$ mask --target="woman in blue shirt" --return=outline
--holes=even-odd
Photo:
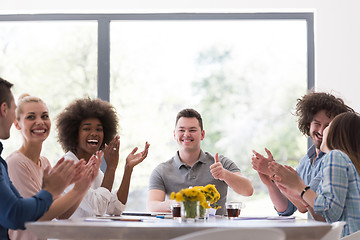
[[[283,191],[302,201],[314,215],[315,219],[331,222],[342,221],[346,221],[343,231],[342,236],[348,235],[359,230],[360,230],[360,136],[360,116],[355,113],[343,113],[334,118],[330,125],[325,129],[322,143],[320,149],[326,153],[321,171],[322,171],[322,178],[319,186],[316,192],[313,191],[304,183],[295,170],[288,166],[283,166],[274,162],[269,167],[274,173],[273,179]]]

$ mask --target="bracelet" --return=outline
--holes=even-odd
[[[302,200],[303,198],[303,196],[308,189],[310,189],[310,186],[306,186],[303,190],[300,195],[301,197]]]

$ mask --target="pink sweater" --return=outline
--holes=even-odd
[[[42,187],[43,171],[47,166],[51,166],[50,163],[46,157],[41,156],[40,159],[41,166],[36,164],[24,155],[18,150],[11,154],[5,159],[8,165],[8,170],[10,179],[21,195],[21,196],[25,198],[33,196],[40,191]],[[10,239],[15,240],[27,239],[28,240],[37,240],[38,238],[28,230],[9,230]]]

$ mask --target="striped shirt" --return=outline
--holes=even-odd
[[[320,213],[325,218],[327,222],[345,221],[346,223],[341,236],[345,236],[357,231],[360,230],[360,176],[357,171],[350,158],[344,153],[338,150],[332,150],[324,156],[322,171],[322,179],[317,190],[317,197],[314,203],[315,204],[314,208],[315,212]]]

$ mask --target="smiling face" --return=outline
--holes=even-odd
[[[51,122],[49,118],[48,107],[42,102],[27,102],[22,104],[22,108],[17,120],[15,120],[15,125],[18,130],[20,130],[25,142],[32,143],[42,143],[49,135],[51,127]]]
[[[200,129],[199,121],[195,118],[191,118],[181,117],[178,121],[175,128],[174,133],[174,137],[177,142],[179,146],[179,150],[182,151],[187,151],[191,152],[200,150],[200,144],[201,140],[203,140],[205,135],[205,131]]]
[[[78,159],[83,158],[87,161],[90,157],[92,155],[97,151],[99,150],[103,141],[104,137],[103,127],[102,124],[99,119],[95,118],[89,118],[82,121],[79,128],[78,137],[77,155]]]
[[[323,134],[323,140],[320,147],[320,150],[325,153],[329,152],[329,149],[327,145],[327,140],[326,140],[327,138],[329,129],[331,125],[331,123],[324,129]]]
[[[324,130],[330,123],[334,117],[333,116],[329,117],[327,115],[325,110],[322,110],[315,114],[313,119],[310,124],[310,131],[309,129],[310,136],[314,144],[317,149],[320,149],[321,144],[323,140],[323,134]]]

